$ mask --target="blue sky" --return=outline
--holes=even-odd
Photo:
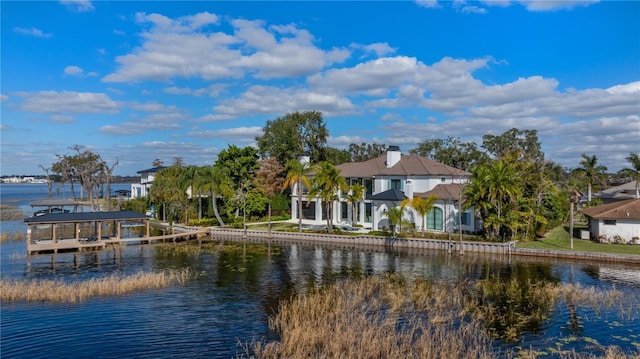
[[[1,1],[1,175],[44,173],[38,165],[48,166],[76,143],[101,154],[108,163],[120,162],[114,173],[128,175],[149,167],[156,157],[168,164],[177,156],[194,165],[213,164],[219,152],[229,145],[251,146],[267,121],[295,111],[315,110],[323,113],[330,136],[327,145],[346,149],[350,143],[372,142],[399,146],[405,153],[425,139],[456,137],[481,144],[483,134],[501,134],[512,127],[537,130],[547,159],[572,168],[578,166],[581,153],[593,154],[613,172],[629,165],[624,157],[640,150],[640,1],[493,1],[293,2],[200,1],[192,2],[64,1]]]

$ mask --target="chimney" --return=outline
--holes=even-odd
[[[394,165],[400,161],[401,157],[401,152],[399,146],[389,146],[387,150],[387,154],[386,167],[389,168],[393,167]]]
[[[299,162],[304,165],[310,164],[310,156],[308,152],[304,152],[303,155],[298,158]]]

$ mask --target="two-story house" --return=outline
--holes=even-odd
[[[335,224],[355,222],[368,229],[378,230],[390,227],[385,213],[389,208],[400,206],[403,200],[415,196],[427,198],[434,194],[438,199],[432,211],[426,216],[425,229],[435,231],[452,232],[458,229],[461,217],[463,231],[474,232],[479,228],[474,219],[473,208],[467,210],[460,216],[458,215],[462,189],[471,177],[471,173],[416,155],[403,155],[398,146],[390,146],[386,154],[367,161],[344,163],[336,167],[349,184],[360,183],[367,189],[364,200],[357,204],[357,217],[354,222],[352,206],[346,201],[346,194],[340,193],[334,207],[333,217]],[[303,220],[309,224],[322,224],[327,219],[320,199],[310,199],[303,196]],[[404,219],[414,224],[416,229],[422,229],[422,220],[412,208],[406,206]],[[292,217],[297,221],[297,200],[296,191],[293,191],[292,206]]]
[[[161,167],[156,167],[139,171],[137,172],[141,177],[140,184],[134,183],[131,184],[131,198],[144,197],[148,195],[152,184],[154,180],[156,172],[157,172],[165,168],[167,168],[163,166],[159,166]]]

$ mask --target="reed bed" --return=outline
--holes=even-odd
[[[5,232],[0,234],[0,243],[3,243],[12,241],[17,242],[26,240],[25,239],[25,234],[22,232]]]
[[[25,213],[19,208],[14,206],[8,205],[0,205],[0,221],[18,220],[22,220],[26,217]]]
[[[621,300],[637,308],[637,299],[623,297],[619,291],[603,291],[567,284],[544,283],[494,279],[482,281],[453,283],[418,279],[411,282],[402,277],[394,275],[385,278],[373,277],[357,281],[341,282],[292,299],[281,304],[277,314],[270,318],[269,327],[279,338],[274,341],[255,341],[245,347],[245,356],[259,358],[385,358],[389,357],[406,358],[536,358],[540,353],[532,349],[499,353],[491,347],[494,339],[515,339],[527,328],[537,325],[552,315],[555,305],[563,302],[568,305],[582,305],[594,307],[613,307]],[[640,352],[626,353],[615,346],[602,348],[600,353],[581,354],[571,350],[556,352],[560,358],[640,358]]]
[[[81,302],[93,297],[104,296],[124,295],[133,292],[167,287],[176,283],[183,283],[193,276],[189,270],[172,270],[164,272],[152,273],[139,272],[135,274],[126,276],[115,274],[105,277],[76,282],[67,282],[60,280],[27,280],[3,278],[0,282],[0,297],[2,301],[12,302],[16,301],[39,302],[53,302],[72,303]]]

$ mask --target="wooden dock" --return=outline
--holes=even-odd
[[[131,211],[115,211],[111,212],[51,213],[27,218],[23,221],[27,224],[27,251],[29,255],[39,253],[52,253],[103,249],[108,245],[135,243],[149,243],[170,240],[174,242],[182,240],[194,239],[208,234],[210,230],[206,228],[170,228],[172,233],[158,236],[150,236],[151,217]],[[124,229],[141,227],[141,235],[123,234]]]

